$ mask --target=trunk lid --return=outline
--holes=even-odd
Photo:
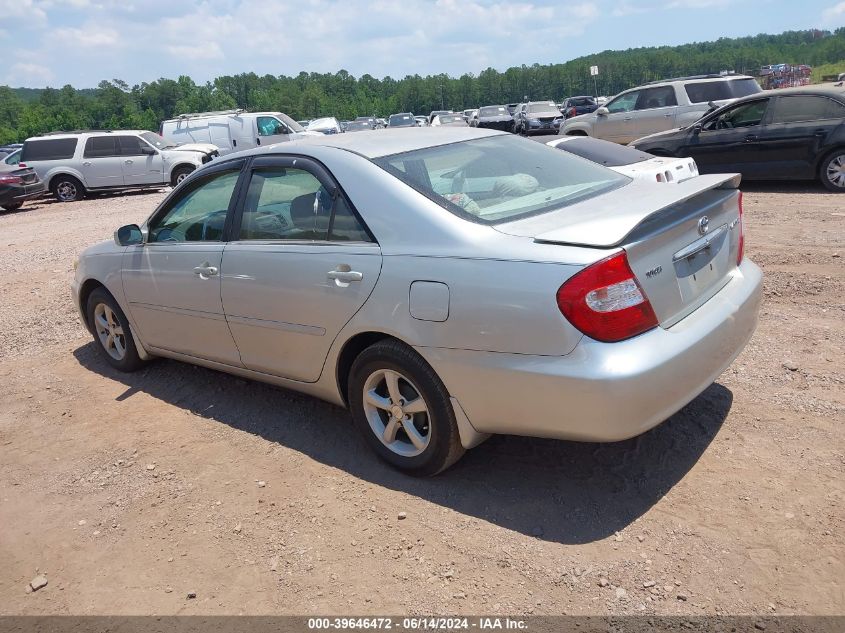
[[[533,238],[537,243],[571,245],[602,249],[621,247],[625,249],[631,268],[649,300],[662,327],[668,328],[702,305],[727,283],[736,267],[739,236],[739,175],[724,174],[699,177],[671,186],[636,181],[612,192],[557,211],[497,226],[501,232]]]

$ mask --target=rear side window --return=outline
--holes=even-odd
[[[73,157],[77,143],[78,138],[64,138],[60,139],[49,139],[25,141],[21,156],[21,162],[69,159]]]
[[[734,99],[763,92],[754,78],[731,80],[715,80],[711,82],[704,82],[685,84],[685,90],[691,103],[707,103],[711,101]]]
[[[90,137],[86,142],[84,153],[84,158],[98,158],[118,156],[120,154],[117,142],[117,138],[113,136],[103,136],[101,137]]]
[[[804,95],[796,95],[792,96],[781,96],[773,105],[772,123],[791,123],[830,119],[838,119],[845,118],[845,106],[827,97]]]

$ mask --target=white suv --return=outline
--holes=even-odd
[[[760,86],[753,77],[742,75],[708,75],[653,82],[621,93],[593,113],[569,118],[561,127],[560,134],[589,136],[625,144],[647,135],[689,125],[703,116],[714,104],[722,106],[738,98],[761,92]]]
[[[89,191],[100,191],[133,188],[157,188],[167,185],[176,185],[189,174],[218,155],[215,145],[197,144],[175,145],[153,132],[133,130],[95,131],[75,133],[56,133],[29,138],[24,142],[19,162],[35,169],[40,178],[59,201],[68,202],[80,199]]]

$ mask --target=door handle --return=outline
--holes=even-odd
[[[126,165],[127,164],[133,164],[133,161],[130,159],[128,159],[124,161]]]
[[[352,282],[359,282],[363,280],[363,275],[361,272],[339,269],[341,270],[332,270],[327,273],[328,278],[341,282],[347,283]]]
[[[261,143],[260,138],[256,138],[256,141],[257,145],[261,145]]]
[[[91,165],[91,162],[85,162],[84,161],[83,166],[88,167],[92,166]]]
[[[818,137],[822,137],[826,136],[827,132],[825,129],[819,129],[815,130],[814,135]]]
[[[747,135],[743,141],[747,143],[757,141],[758,139],[757,135]]]
[[[202,279],[207,279],[218,274],[218,268],[211,265],[207,262],[193,269],[194,274],[198,275]]]

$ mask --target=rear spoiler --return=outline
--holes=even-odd
[[[627,236],[641,223],[671,206],[681,204],[709,190],[737,190],[742,179],[740,174],[716,174],[700,176],[672,185],[660,185],[635,181],[624,187],[565,209],[562,213],[547,213],[548,221],[555,223],[547,227],[533,225],[531,233],[537,243],[553,243],[605,248],[615,247],[624,243]],[[505,232],[515,234],[527,234],[519,230],[508,230],[517,228],[515,223],[510,227],[496,227]]]

